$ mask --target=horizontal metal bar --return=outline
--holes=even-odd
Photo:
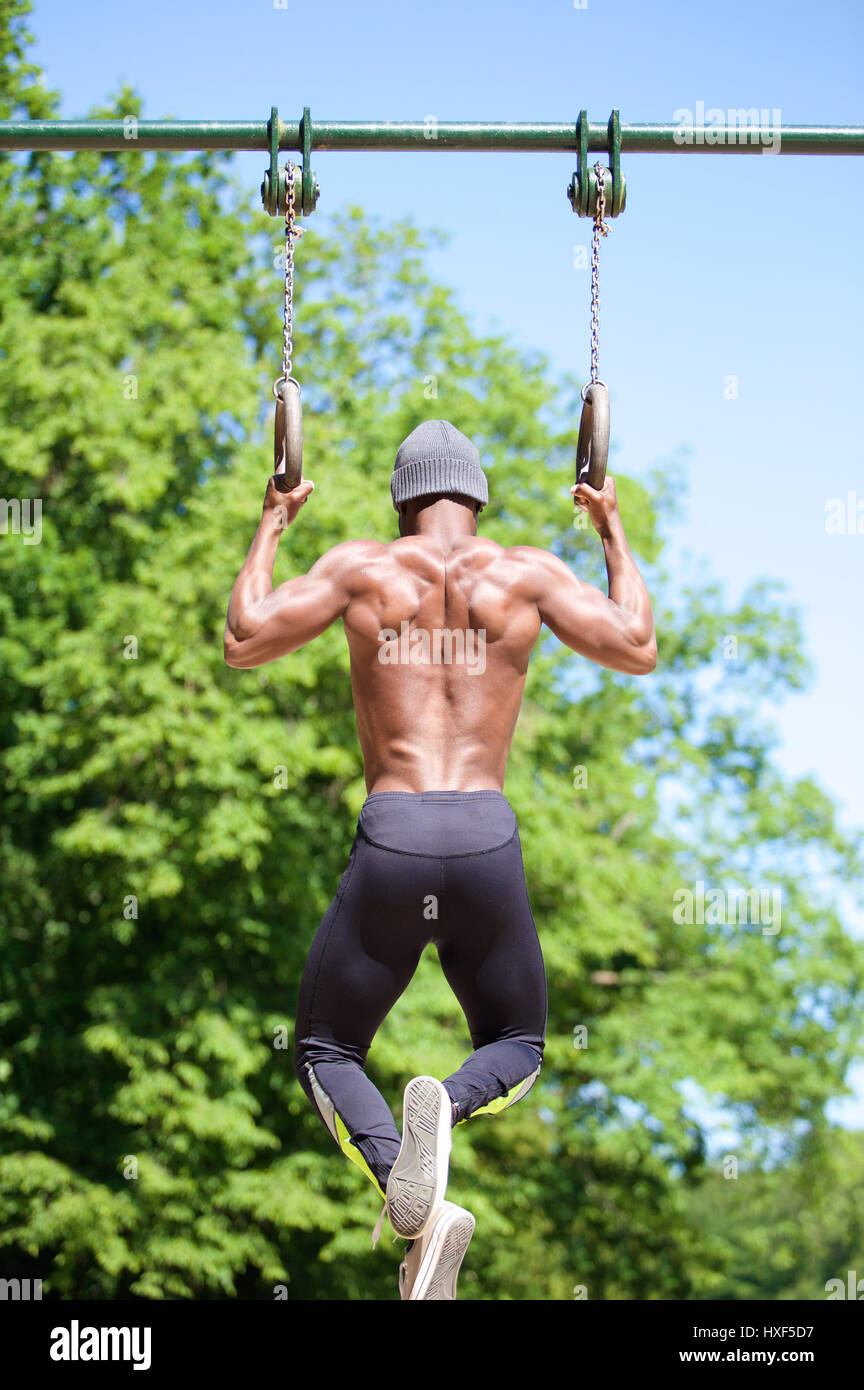
[[[389,122],[374,123],[313,121],[312,150],[436,148],[461,151],[488,150],[535,152],[578,151],[576,124],[557,124]],[[732,143],[736,132],[730,129],[726,145],[704,143],[718,138],[715,127],[695,127],[686,135],[693,143],[681,143],[682,126],[621,124],[621,153],[689,151],[759,153],[764,146],[756,143],[757,131],[737,131],[741,143]],[[786,153],[815,153],[864,154],[864,127],[789,126],[780,128],[780,151]],[[588,150],[607,151],[609,139],[607,122],[591,122],[588,127]],[[761,137],[767,144],[767,131]],[[747,137],[755,143],[742,143]]]
[[[124,120],[90,120],[0,121],[0,150],[97,150],[112,151],[142,149],[154,150],[267,149],[267,121],[221,122],[145,121],[129,117]]]
[[[782,125],[772,129],[769,124],[762,128],[730,127],[727,131],[701,126],[686,132],[688,143],[681,143],[683,127],[658,125],[621,125],[622,149],[632,153],[680,151],[695,153],[761,153],[770,148],[773,138],[779,137],[778,152],[782,154],[807,154],[864,155],[864,127]],[[605,127],[591,125],[590,148],[606,149]],[[594,143],[594,130],[602,132],[598,142]],[[722,143],[716,143],[719,133]]]
[[[0,121],[0,150],[250,150],[269,151],[267,121],[182,121],[142,120],[129,117],[124,120]],[[449,122],[429,120],[404,122],[352,122],[313,120],[312,125],[312,150],[423,150],[534,152],[577,152],[576,123]],[[696,125],[687,132],[688,142],[683,144],[681,124],[621,124],[621,150],[627,153],[762,153],[779,136],[778,153],[864,155],[864,127],[820,126],[748,126],[730,121],[728,129]],[[301,152],[302,142],[299,118],[296,124],[280,121],[280,150]],[[589,150],[603,151],[608,147],[607,123],[593,121],[589,126]]]

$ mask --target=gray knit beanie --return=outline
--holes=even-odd
[[[394,506],[398,511],[398,504],[407,500],[432,494],[455,493],[467,496],[486,505],[489,498],[487,478],[480,464],[479,452],[471,441],[450,423],[443,420],[430,420],[422,423],[409,434],[397,451],[391,482],[391,490]]]

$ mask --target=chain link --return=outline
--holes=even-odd
[[[606,203],[605,196],[605,181],[606,169],[599,162],[593,167],[597,178],[597,199],[592,239],[591,282],[591,382],[597,382],[599,378],[599,255],[600,237],[608,235],[609,227],[604,221]]]
[[[286,185],[285,252],[284,256],[285,274],[283,338],[282,375],[274,386],[274,394],[278,394],[276,389],[280,383],[291,376],[293,345],[293,273],[294,241],[303,233],[304,228],[295,226],[294,197],[295,164],[289,160],[286,171]]]

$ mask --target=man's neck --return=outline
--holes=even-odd
[[[448,499],[442,499],[432,505],[419,511],[414,520],[413,534],[433,541],[445,550],[451,548],[462,540],[473,537],[476,533],[476,517],[466,506]]]

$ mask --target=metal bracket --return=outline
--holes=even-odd
[[[595,217],[597,202],[597,180],[589,155],[589,123],[586,109],[582,110],[577,121],[576,132],[578,151],[577,169],[567,190],[567,196],[575,213],[582,217]],[[607,144],[610,166],[607,171],[608,176],[605,182],[606,202],[605,216],[616,218],[624,209],[626,204],[626,188],[620,165],[620,152],[621,140],[619,111],[614,109],[609,119],[607,129]]]
[[[284,128],[278,117],[278,110],[274,105],[267,125],[270,162],[261,186],[262,203],[266,211],[273,216],[284,216],[287,209],[287,169],[278,167],[279,148]],[[293,194],[295,217],[315,211],[320,190],[311,167],[312,124],[309,107],[305,107],[299,127],[302,162],[300,170],[295,172]]]
[[[306,105],[303,112],[300,129],[303,154],[302,171],[302,201],[301,210],[304,215],[313,212],[316,206],[318,195],[320,190],[312,172],[311,161],[312,127],[310,108]]]

